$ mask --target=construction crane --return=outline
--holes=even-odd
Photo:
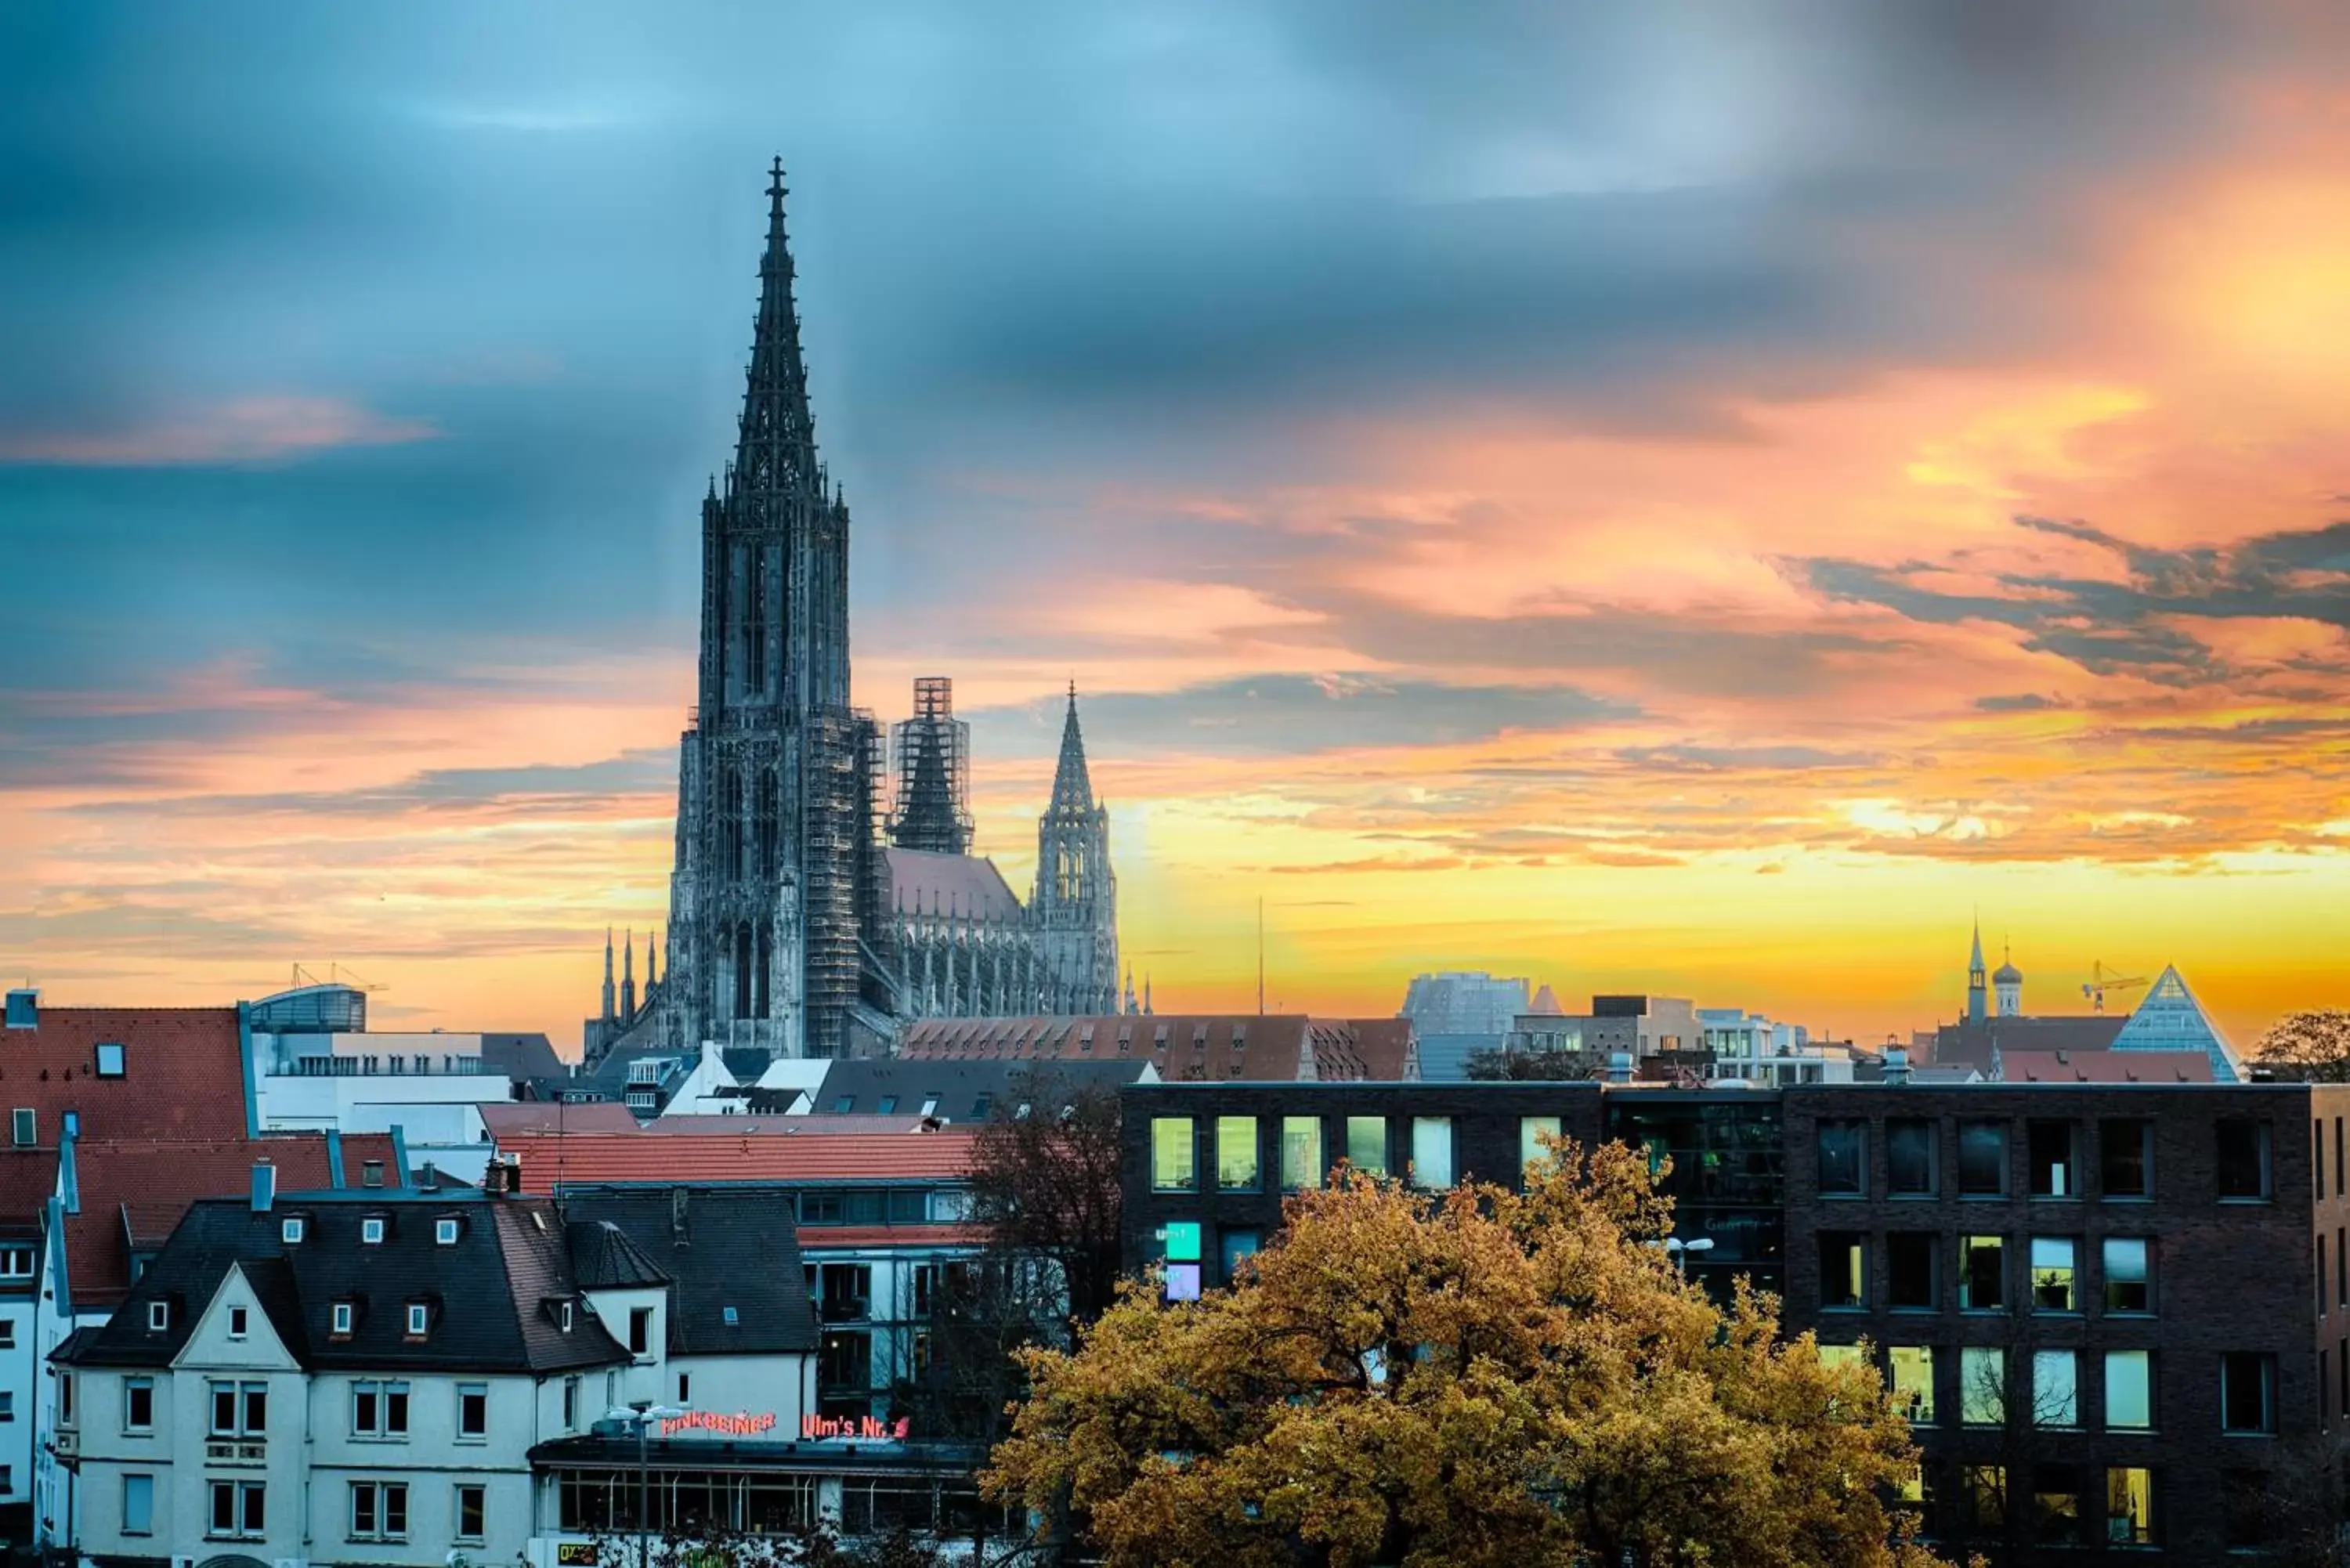
[[[2093,962],[2093,980],[2081,985],[2081,993],[2092,1002],[2093,1013],[2104,1013],[2107,992],[2125,992],[2143,987],[2150,983],[2147,978],[2124,976],[2108,969],[2101,961]]]

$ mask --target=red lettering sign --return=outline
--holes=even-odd
[[[910,1418],[899,1417],[893,1421],[869,1416],[858,1417],[832,1417],[810,1414],[802,1417],[801,1438],[811,1440],[903,1441],[910,1437]]]
[[[658,1434],[664,1438],[686,1431],[705,1431],[735,1437],[756,1436],[774,1430],[778,1419],[773,1412],[730,1414],[702,1411],[687,1411],[677,1416],[661,1418]]]

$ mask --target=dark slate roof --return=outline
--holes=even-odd
[[[640,1256],[671,1279],[667,1347],[671,1355],[743,1354],[813,1351],[818,1343],[796,1241],[792,1193],[785,1189],[733,1185],[567,1190],[562,1208],[573,1223],[608,1221],[626,1234]],[[724,1321],[731,1307],[736,1322]]]
[[[207,1199],[194,1204],[110,1322],[57,1358],[94,1366],[163,1366],[172,1362],[234,1265],[243,1270],[264,1310],[296,1360],[306,1368],[544,1372],[625,1362],[629,1355],[579,1303],[564,1330],[556,1305],[578,1299],[560,1218],[545,1200],[387,1192],[379,1202],[345,1190],[329,1195],[284,1194],[270,1210],[255,1212],[248,1200]],[[430,1332],[421,1343],[406,1337],[406,1307],[420,1300],[432,1307]],[[331,1335],[331,1308],[340,1301],[358,1306],[352,1335]],[[386,1240],[372,1245],[360,1241],[362,1222],[372,1216],[387,1220]],[[148,1303],[160,1298],[172,1303],[167,1329],[150,1331]],[[463,1221],[454,1245],[436,1241],[436,1221],[448,1216]],[[282,1221],[296,1214],[306,1220],[303,1241],[285,1242]]]
[[[1112,1092],[1143,1080],[1152,1068],[1148,1056],[1108,1060],[1037,1061],[1012,1059],[954,1061],[884,1059],[836,1060],[827,1067],[822,1085],[812,1093],[815,1115],[918,1116],[929,1101],[938,1101],[934,1115],[958,1124],[1011,1116],[1041,1077],[1061,1086],[1066,1093],[1091,1086]],[[895,1101],[885,1112],[884,1100]]]
[[[642,1252],[618,1226],[608,1220],[573,1220],[565,1227],[577,1282],[583,1290],[644,1288],[667,1285],[671,1278]]]
[[[481,1054],[484,1070],[517,1080],[533,1080],[565,1076],[566,1069],[545,1033],[483,1033]]]
[[[2119,1014],[2010,1015],[1942,1025],[1938,1029],[1931,1061],[1938,1065],[1970,1065],[1988,1075],[2001,1051],[2084,1051],[2110,1049],[2128,1019]]]

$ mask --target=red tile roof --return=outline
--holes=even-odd
[[[968,1175],[974,1133],[946,1128],[931,1133],[840,1134],[807,1137],[754,1134],[528,1134],[499,1137],[498,1150],[521,1160],[521,1190],[546,1193],[556,1184],[925,1179],[951,1179]]]
[[[255,1165],[266,1161],[276,1168],[279,1192],[328,1188],[332,1179],[325,1135],[303,1133],[216,1140],[79,1140],[74,1152],[80,1210],[65,1220],[68,1268],[76,1307],[119,1304],[130,1288],[131,1249],[158,1249],[196,1199],[247,1196]],[[384,1161],[388,1180],[396,1182],[393,1140],[389,1134],[359,1134],[342,1137],[347,1186],[359,1187],[365,1161]],[[53,1181],[56,1156],[46,1154]]]
[[[0,1029],[0,1108],[35,1108],[38,1143],[54,1147],[67,1110],[79,1113],[81,1138],[240,1138],[246,1133],[244,1076],[235,1009],[58,1008],[43,1005],[34,1029]],[[96,1046],[102,1042],[124,1045],[125,1073],[120,1078],[97,1076]]]
[[[924,1118],[916,1113],[892,1116],[811,1113],[791,1115],[778,1114],[683,1114],[664,1116],[644,1125],[644,1132],[666,1136],[724,1133],[787,1136],[837,1136],[843,1134],[903,1134],[918,1132]]]
[[[1418,1073],[1410,1022],[1404,1019],[1332,1020],[1296,1015],[1112,1015],[1102,1016],[918,1020],[908,1026],[895,1054],[908,1061],[1051,1060],[1077,1061],[1147,1057],[1168,1081],[1231,1080],[1262,1081],[1401,1079]]]
[[[848,1248],[863,1250],[899,1246],[929,1248],[945,1245],[976,1245],[985,1238],[978,1227],[951,1224],[915,1224],[896,1226],[800,1226],[795,1237],[804,1256]]]
[[[2069,1049],[2043,1051],[2002,1050],[1998,1058],[2002,1082],[2108,1084],[2155,1084],[2210,1083],[2214,1081],[2210,1054],[2200,1051],[2174,1051]]]

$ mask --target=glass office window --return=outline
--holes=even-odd
[[[2152,1311],[2151,1284],[2151,1244],[2146,1238],[2107,1237],[2102,1242],[2105,1309],[2113,1314],[2144,1314]]]
[[[1433,1189],[1448,1189],[1454,1184],[1452,1124],[1450,1117],[1415,1116],[1411,1124],[1411,1168],[1413,1183],[1422,1188]]]
[[[1319,1116],[1291,1116],[1283,1117],[1281,1135],[1281,1180],[1284,1189],[1302,1190],[1320,1186],[1326,1170],[1322,1150],[1322,1127]]]
[[[1896,1197],[1931,1197],[1936,1191],[1936,1124],[1929,1120],[1898,1117],[1887,1121],[1886,1134],[1889,1193]]]
[[[2078,1426],[2077,1352],[2068,1349],[2042,1349],[2033,1352],[2033,1424],[2041,1427],[2070,1428]]]
[[[1354,1116],[1346,1118],[1346,1158],[1356,1169],[1375,1176],[1384,1176],[1387,1172],[1387,1122],[1385,1117]]]
[[[1557,1140],[1562,1135],[1562,1122],[1560,1116],[1521,1116],[1520,1133],[1522,1178],[1538,1161],[1552,1158],[1544,1139]]]
[[[1960,1122],[1959,1132],[1959,1189],[1961,1196],[2000,1196],[2007,1191],[2007,1127],[2004,1123],[1987,1121]]]
[[[2075,1274],[2075,1242],[2069,1237],[2033,1237],[2030,1242],[2033,1310],[2046,1313],[2070,1313],[2076,1310]]]
[[[1970,1346],[1962,1348],[1960,1357],[1960,1420],[1969,1425],[2002,1425],[2006,1416],[2005,1352],[1998,1347]]]
[[[1254,1190],[1260,1179],[1257,1117],[1221,1116],[1216,1118],[1218,1187],[1227,1190]]]
[[[1195,1189],[1197,1182],[1195,1165],[1196,1153],[1192,1117],[1155,1117],[1152,1122],[1153,1184],[1155,1190],[1177,1191]]]
[[[1931,1425],[1934,1420],[1934,1349],[1930,1346],[1895,1346],[1887,1349],[1888,1384],[1898,1407],[1913,1426]]]
[[[2003,1238],[1996,1235],[1971,1235],[1960,1238],[1960,1305],[1962,1311],[1996,1311],[2004,1305]]]
[[[2105,1424],[2109,1429],[2145,1430],[2152,1428],[2153,1371],[2151,1353],[2144,1350],[2109,1350],[2105,1356]]]
[[[2106,1470],[2106,1540],[2113,1544],[2150,1545],[2154,1543],[2151,1471],[2145,1468],[2116,1468]]]

